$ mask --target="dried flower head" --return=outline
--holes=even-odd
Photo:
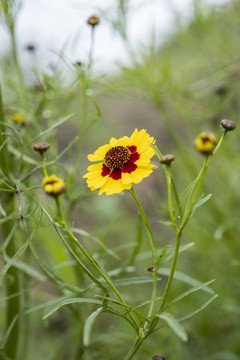
[[[233,131],[235,128],[236,127],[235,123],[230,120],[224,119],[221,122],[221,127],[226,131]]]
[[[110,195],[119,193],[126,189],[131,189],[133,183],[137,184],[150,175],[154,166],[149,162],[155,153],[150,144],[155,142],[153,138],[144,130],[139,131],[136,129],[130,137],[125,136],[119,139],[111,138],[109,143],[98,148],[94,153],[88,156],[89,161],[99,162],[88,167],[88,173],[83,176],[87,181],[88,187],[93,191],[100,188],[99,195],[100,195],[106,192],[106,195]]]
[[[87,23],[93,27],[94,27],[99,24],[100,20],[99,17],[95,16],[97,15],[93,15],[89,17],[87,21]]]
[[[216,144],[216,138],[214,134],[210,132],[203,132],[199,134],[195,140],[195,146],[198,151],[205,155],[211,155],[213,152],[215,148]]]
[[[163,155],[161,159],[160,160],[161,164],[163,164],[170,165],[175,159],[174,155],[170,154],[166,154],[168,155]]]
[[[65,193],[66,187],[64,181],[53,174],[50,176],[43,177],[42,184],[44,190],[48,195],[55,196],[61,195],[64,191]]]
[[[48,143],[44,142],[38,142],[34,144],[33,147],[34,150],[41,153],[45,152],[49,149],[50,145]]]
[[[25,119],[23,115],[19,113],[14,113],[12,116],[13,121],[22,125],[25,125]]]

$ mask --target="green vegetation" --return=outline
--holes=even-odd
[[[86,24],[92,33],[92,45],[87,63],[71,65],[61,53],[58,64],[48,72],[35,68],[32,83],[27,83],[19,63],[15,38],[15,26],[18,10],[14,0],[3,0],[0,5],[2,20],[11,38],[11,50],[3,56],[0,62],[1,83],[0,110],[0,220],[1,231],[0,257],[0,360],[38,360],[42,359],[95,360],[148,360],[158,354],[164,356],[165,360],[240,360],[239,330],[240,296],[239,220],[240,198],[239,186],[240,172],[239,150],[240,46],[239,40],[240,4],[236,0],[221,8],[205,8],[195,1],[195,11],[189,24],[183,26],[177,17],[175,29],[160,50],[154,37],[150,44],[131,54],[132,66],[119,67],[119,74],[105,78],[94,76],[94,35],[100,25]],[[156,153],[151,162],[157,166],[153,173],[133,188],[111,196],[101,196],[87,188],[84,176],[89,165],[87,156],[114,137],[129,136],[136,129],[145,129],[157,141],[152,147]],[[127,48],[131,51],[127,31],[128,1],[118,1],[118,19],[113,20],[113,28],[120,33]],[[194,139],[203,131],[211,131],[217,138],[217,148],[207,156],[194,150]],[[230,119],[237,125],[233,133],[223,131],[220,125],[221,119]],[[63,180],[67,189],[64,193],[63,183],[50,180],[50,188],[42,185],[42,180],[52,173]],[[51,145],[46,152],[33,150],[33,144],[40,141]],[[175,159],[172,164],[161,164],[163,154],[174,154]]]

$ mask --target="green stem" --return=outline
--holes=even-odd
[[[46,160],[45,156],[43,152],[40,152],[41,157],[42,161],[42,166],[45,178],[46,177],[48,176],[48,175],[46,167]]]
[[[143,343],[144,339],[140,338],[137,338],[137,339],[133,346],[128,353],[124,358],[123,360],[131,360],[138,350],[142,343]]]
[[[1,118],[0,125],[0,146],[3,144],[4,140],[3,133],[5,133],[6,132],[4,112],[3,105],[2,95],[1,84],[0,86],[0,120]],[[0,151],[1,157],[1,169],[4,175],[7,176],[8,172],[8,163],[7,148],[7,144],[1,148],[1,153]]]
[[[12,266],[9,269],[7,274],[8,278],[6,282],[6,296],[8,297],[6,313],[6,331],[10,327],[15,318],[18,318],[13,326],[8,338],[4,349],[7,356],[8,356],[12,359],[17,359],[17,355],[19,346],[19,342],[20,332],[19,323],[21,308],[21,291],[18,271],[16,267]],[[13,235],[6,249],[7,257],[11,258],[15,255],[16,251],[15,246],[15,239]],[[3,239],[6,239],[12,227],[12,220],[2,224],[2,229]],[[14,202],[13,197],[8,201],[7,207],[8,213],[12,212],[14,208]]]
[[[163,296],[161,302],[158,312],[160,313],[164,307],[165,304],[171,287],[175,271],[178,257],[180,244],[181,240],[182,233],[180,230],[177,234],[175,249],[174,256],[170,272],[166,287],[165,288]],[[158,319],[159,318],[154,318],[151,323],[150,327],[151,331],[154,330],[155,326],[157,325]]]
[[[135,191],[133,187],[129,190],[129,191],[131,195],[132,195],[136,202],[140,212],[143,220],[146,227],[150,245],[152,253],[153,260],[154,266],[155,266],[157,262],[156,249],[155,242],[151,228],[146,215],[143,209]]]
[[[118,290],[116,288],[104,272],[103,272],[99,266],[80,243],[71,231],[67,230],[66,231],[66,232],[70,238],[71,238],[74,243],[80,250],[92,265],[95,269],[101,276],[109,286],[119,299],[122,304],[126,305],[126,304]],[[60,203],[61,202],[57,201],[58,212],[60,216],[60,225],[66,229],[67,229],[67,225],[63,219],[62,214],[60,208]],[[135,319],[131,313],[129,313],[129,315],[134,323],[136,330],[138,326]]]

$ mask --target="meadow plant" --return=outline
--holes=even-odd
[[[2,1],[1,12],[12,39],[11,66],[15,69],[11,79],[7,79],[8,64],[3,64],[3,81],[0,96],[0,164],[1,198],[0,211],[1,241],[1,271],[0,276],[1,294],[1,359],[31,359],[34,353],[34,359],[126,359],[141,358],[140,349],[145,341],[153,336],[161,336],[161,332],[166,325],[185,343],[188,339],[188,333],[181,323],[201,311],[218,296],[210,286],[214,280],[200,282],[186,276],[189,288],[173,296],[172,289],[178,258],[190,245],[182,245],[182,238],[187,225],[197,209],[208,201],[212,194],[202,195],[201,189],[207,169],[221,146],[227,133],[235,129],[235,123],[225,119],[221,121],[221,135],[219,139],[211,132],[202,132],[195,138],[195,148],[203,158],[203,163],[196,176],[180,194],[172,172],[178,154],[161,154],[158,137],[144,129],[135,129],[130,136],[114,137],[88,156],[88,160],[95,163],[86,167],[84,151],[93,131],[93,126],[101,117],[100,105],[92,95],[93,82],[92,69],[93,63],[94,35],[100,20],[96,15],[90,16],[86,23],[92,33],[89,56],[86,63],[72,66],[73,80],[60,88],[61,72],[54,70],[53,75],[36,72],[37,84],[33,87],[25,84],[16,49],[15,28],[16,9],[13,1]],[[85,218],[86,206],[91,207],[96,192],[105,198],[105,207],[113,194],[120,194],[126,197],[116,198],[117,207],[121,206],[121,200],[131,196],[136,204],[137,227],[134,242],[120,234],[122,240],[121,250],[116,246],[108,246],[106,240],[92,233]],[[161,235],[155,232],[141,202],[138,196],[138,183],[144,183],[149,176],[154,177],[161,168],[165,172],[168,204],[168,218],[163,223],[171,228],[175,235],[174,246],[161,244]],[[179,317],[175,316],[174,306],[199,290],[211,295],[203,304]],[[100,326],[97,331],[100,335],[105,330],[109,339],[121,345],[114,349],[100,343],[99,349],[95,351],[92,345],[95,333],[93,327],[99,320]],[[108,321],[114,325],[126,323],[123,327],[135,340],[130,348],[127,341],[113,339]],[[62,141],[60,129],[72,121],[74,132],[66,142]],[[152,353],[141,357],[145,359],[149,355],[155,360],[165,360],[165,348],[161,347],[158,354]],[[57,343],[54,335],[58,326],[64,334]],[[47,351],[41,348],[31,332],[34,331],[42,344],[46,343]],[[144,266],[140,255],[151,254]],[[106,324],[100,317],[108,313]],[[172,262],[167,269],[162,266],[168,261]],[[138,301],[136,291],[140,292],[142,300]],[[146,231],[142,232],[142,223]],[[123,257],[120,251],[125,249]]]

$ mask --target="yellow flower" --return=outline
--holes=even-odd
[[[210,132],[203,132],[199,134],[195,140],[195,146],[197,150],[205,155],[211,155],[213,152],[216,145],[216,138],[214,134]]]
[[[24,125],[25,124],[24,117],[24,116],[18,113],[14,113],[16,114],[13,114],[12,118],[14,122]]]
[[[42,185],[44,189],[45,192],[50,195],[55,196],[61,195],[66,189],[66,187],[64,181],[60,178],[56,177],[53,173],[51,176],[46,176],[42,181]]]
[[[126,189],[131,189],[133,183],[140,183],[143,179],[151,174],[155,166],[150,163],[150,160],[155,153],[150,144],[155,142],[153,138],[144,130],[139,131],[136,129],[130,137],[125,136],[119,139],[111,138],[109,143],[98,148],[94,153],[95,154],[88,155],[88,160],[94,162],[98,162],[97,164],[91,165],[87,168],[88,172],[82,177],[87,178],[88,187],[93,191],[99,189],[99,196],[105,192],[109,195],[119,193]]]

